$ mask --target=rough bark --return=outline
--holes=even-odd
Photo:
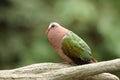
[[[112,74],[108,73],[105,72],[120,72],[120,59],[116,59],[114,60],[107,61],[95,63],[83,65],[75,66],[68,65],[56,63],[43,63],[35,64],[19,68],[10,70],[0,70],[0,80],[118,80],[120,79],[116,76]]]

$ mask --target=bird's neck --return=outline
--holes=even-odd
[[[62,27],[59,27],[51,30],[50,31],[48,35],[48,38],[51,44],[56,50],[60,48],[61,48],[61,43],[63,38],[67,33],[68,31],[69,30]]]

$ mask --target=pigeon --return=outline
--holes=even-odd
[[[50,43],[58,54],[66,61],[63,63],[67,64],[71,64],[73,63],[77,65],[81,65],[86,64],[98,62],[93,58],[91,51],[91,50],[84,40],[70,30],[67,29],[63,27],[59,24],[56,22],[51,22],[47,30],[46,31],[47,36]]]

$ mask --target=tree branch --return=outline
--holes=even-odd
[[[113,60],[101,62],[89,64],[76,66],[66,65],[55,63],[45,63],[35,64],[19,68],[11,70],[1,70],[0,73],[0,80],[4,80],[8,79],[13,80],[17,79],[21,80],[25,79],[30,80],[34,80],[38,79],[43,80],[119,80],[119,78],[112,74],[108,73],[105,72],[119,72],[120,70],[120,59],[116,59],[114,60]]]

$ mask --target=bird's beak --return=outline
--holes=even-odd
[[[48,28],[45,32],[47,35],[49,31],[49,30]]]

